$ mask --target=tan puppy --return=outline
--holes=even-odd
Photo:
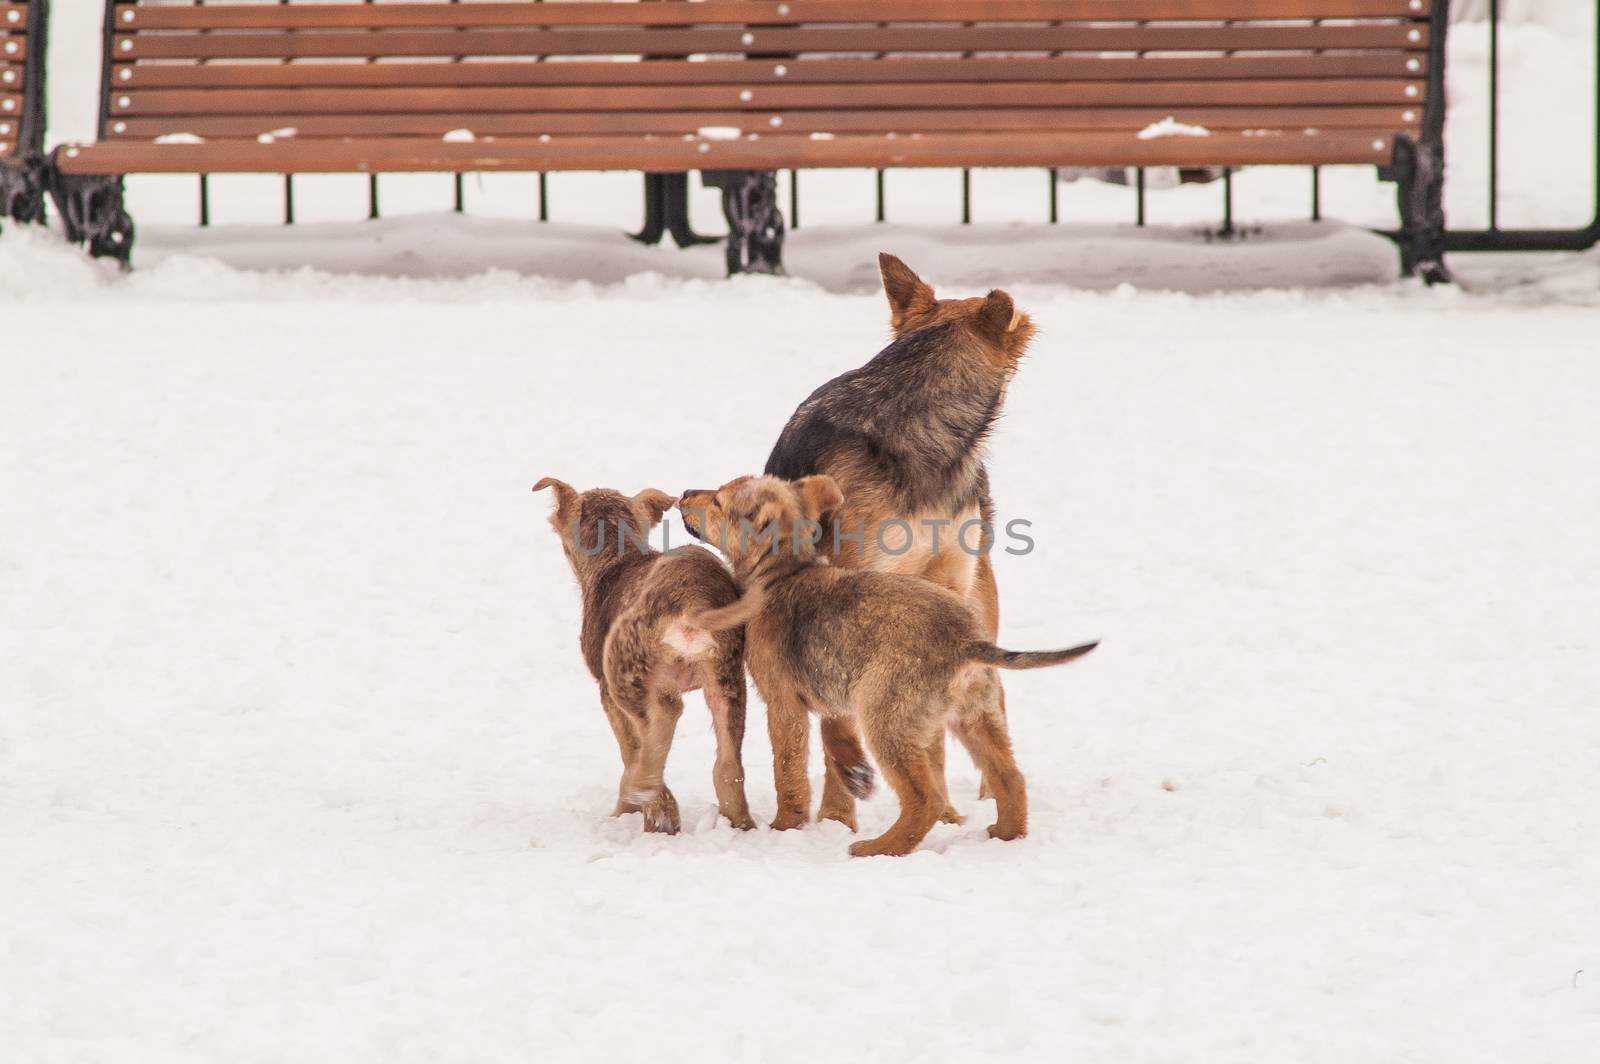
[[[994,791],[998,815],[989,835],[1012,840],[1027,833],[1026,782],[1014,762],[1004,715],[994,697],[975,697],[973,688],[994,683],[994,670],[1035,668],[1064,663],[1091,651],[1096,643],[1058,651],[1023,653],[1000,649],[987,637],[983,623],[962,597],[919,576],[833,566],[817,549],[817,520],[840,506],[844,497],[831,477],[818,475],[791,482],[768,476],[739,478],[714,491],[688,491],[678,502],[689,531],[723,548],[746,592],[738,603],[691,618],[696,624],[713,630],[744,623],[749,669],[774,723],[774,763],[781,808],[806,790],[805,736],[808,710],[828,719],[853,719],[863,731],[880,768],[901,800],[901,815],[884,835],[851,845],[852,856],[903,855],[914,849],[938,820],[946,804],[937,755],[946,727],[964,744]],[[827,750],[847,788],[859,798],[871,783],[857,744],[835,741]]]
[[[646,831],[676,833],[681,825],[678,806],[662,775],[683,704],[681,694],[703,688],[713,721],[718,749],[712,777],[720,811],[736,828],[753,829],[744,791],[741,747],[745,728],[744,634],[736,628],[714,633],[684,622],[688,615],[736,603],[740,589],[722,563],[712,553],[695,547],[664,554],[648,547],[649,533],[675,501],[667,494],[649,488],[631,497],[604,488],[579,493],[561,480],[543,478],[533,490],[553,489],[555,505],[550,517],[583,594],[583,617],[580,644],[585,663],[599,685],[602,705],[619,744],[623,770],[614,816],[641,811]]]

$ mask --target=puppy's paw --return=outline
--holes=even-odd
[[[791,830],[803,827],[808,820],[804,811],[780,810],[770,825],[771,829],[777,831]]]
[[[872,794],[875,786],[875,773],[870,763],[864,760],[853,764],[840,766],[839,773],[848,793],[858,800],[864,800]]]
[[[960,825],[965,823],[965,817],[957,812],[952,806],[947,805],[941,814],[939,819],[941,823]]]
[[[663,788],[652,796],[639,800],[640,811],[643,815],[645,832],[676,835],[681,829],[679,809],[675,799],[671,792]],[[638,799],[640,796],[629,796]]]
[[[1010,841],[1024,837],[1026,833],[1026,826],[1005,826],[997,823],[986,829],[990,837],[1004,841]]]
[[[845,806],[833,807],[823,806],[818,813],[818,821],[832,821],[840,823],[846,827],[853,833],[857,830],[857,822],[854,808]]]
[[[737,815],[724,814],[733,828],[743,831],[755,830],[756,824],[747,812]]]
[[[914,847],[901,844],[896,840],[891,840],[885,835],[878,838],[854,843],[849,848],[849,854],[854,857],[889,856],[904,856],[910,853]]]

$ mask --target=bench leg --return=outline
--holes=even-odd
[[[630,235],[632,239],[650,245],[658,244],[664,233],[670,233],[675,244],[680,248],[719,242],[722,238],[697,234],[690,225],[688,206],[688,175],[684,173],[645,173],[644,180],[645,218],[641,231]]]
[[[748,273],[783,274],[782,251],[785,224],[777,203],[776,174],[768,171],[708,171],[703,174],[704,184],[722,189],[724,213],[728,221],[727,264],[728,274]]]
[[[1448,283],[1453,280],[1444,259],[1445,220],[1442,202],[1444,167],[1442,146],[1437,140],[1426,138],[1419,142],[1407,137],[1398,137],[1395,143],[1394,169],[1401,226],[1398,243],[1401,257],[1401,274],[1405,277],[1420,275],[1426,284]]]
[[[23,223],[45,224],[45,192],[47,165],[44,159],[36,153],[29,153],[15,159],[0,161],[0,217],[9,217]]]
[[[52,166],[49,182],[50,194],[62,219],[65,236],[69,242],[86,245],[92,257],[108,257],[116,259],[124,270],[129,268],[136,227],[123,206],[123,180],[121,176],[64,174]]]

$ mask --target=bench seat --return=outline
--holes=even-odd
[[[1393,152],[1392,129],[1302,131],[1231,131],[1202,136],[1167,136],[1142,139],[1135,133],[1085,130],[953,132],[898,134],[763,134],[755,139],[660,135],[504,137],[461,143],[417,138],[301,139],[158,144],[113,142],[65,149],[60,164],[66,172],[225,173],[427,172],[639,170],[668,173],[711,169],[752,170],[873,167],[1235,166],[1265,164],[1387,163]]]

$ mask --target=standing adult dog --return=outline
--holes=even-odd
[[[939,301],[931,287],[895,256],[881,253],[879,262],[894,338],[873,360],[820,386],[793,413],[767,461],[764,473],[790,480],[821,474],[832,477],[844,494],[839,507],[823,519],[823,547],[837,565],[920,576],[954,592],[974,608],[986,639],[998,637],[999,597],[989,557],[994,512],[985,463],[985,442],[1002,409],[1006,390],[1033,335],[1033,325],[1008,294],[997,289],[980,298]],[[853,720],[841,717],[822,720],[827,769],[819,817],[856,827],[855,803],[831,751],[860,748]],[[804,714],[768,713],[775,755],[805,758],[810,721]],[[809,819],[810,786],[802,771],[797,784],[780,794],[775,829],[798,827]],[[1004,694],[997,673],[989,668],[987,682],[972,683],[969,694],[1004,714]],[[941,732],[928,753],[941,788],[944,780],[944,740]],[[945,821],[961,822],[943,794]]]

